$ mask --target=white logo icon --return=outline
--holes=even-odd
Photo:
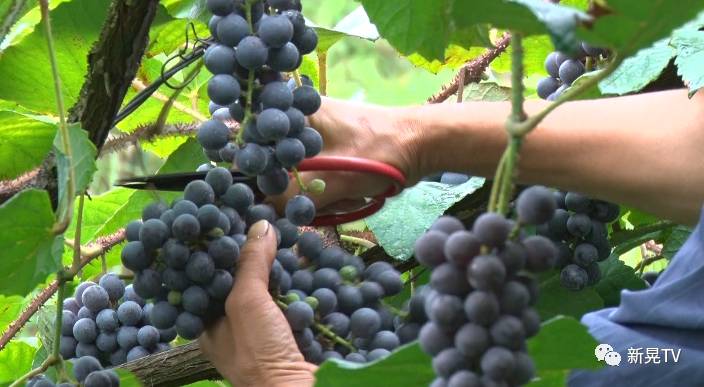
[[[618,352],[612,351],[610,352],[609,352],[605,355],[604,360],[609,366],[619,366],[621,361],[621,356]]]
[[[600,344],[596,347],[595,351],[595,355],[598,361],[604,361],[605,359],[606,354],[607,354],[614,351],[613,347],[608,344]]]

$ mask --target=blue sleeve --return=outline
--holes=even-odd
[[[653,286],[641,291],[622,291],[620,306],[613,308],[605,309],[584,315],[582,321],[599,343],[608,344],[621,356],[621,363],[617,366],[606,365],[597,371],[574,371],[570,376],[569,387],[625,386],[652,387],[679,386],[704,386],[704,211],[698,226]]]

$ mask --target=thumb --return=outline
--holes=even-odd
[[[271,267],[277,251],[277,242],[276,233],[273,226],[267,220],[261,220],[251,226],[247,236],[247,240],[240,255],[239,264],[234,283],[237,287],[241,286],[245,289],[268,289],[269,278]]]

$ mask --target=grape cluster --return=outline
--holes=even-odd
[[[576,291],[595,284],[601,279],[601,272],[598,263],[608,258],[611,252],[611,247],[608,237],[608,224],[613,222],[619,217],[620,209],[618,205],[599,200],[591,199],[584,195],[573,192],[561,192],[557,191],[553,193],[557,209],[552,219],[547,223],[538,227],[538,233],[552,239],[555,243],[559,252],[556,267],[561,269],[560,280],[563,287]]]
[[[366,267],[362,259],[338,247],[323,247],[320,236],[312,231],[301,234],[297,245],[298,255],[290,249],[279,249],[270,279],[299,348],[308,362],[319,363],[330,358],[343,359],[354,362],[368,362],[383,358],[400,345],[414,339],[417,333],[404,334],[413,327],[402,328],[403,324],[382,301],[382,298],[398,294],[403,287],[400,275],[388,262],[377,262]]]
[[[169,349],[169,343],[176,338],[176,332],[172,329],[161,330],[151,325],[150,312],[152,305],[146,303],[134,290],[132,285],[127,286],[115,273],[102,276],[98,284],[89,281],[77,285],[74,297],[66,298],[63,303],[62,334],[60,344],[60,354],[65,359],[90,357],[98,359],[105,366],[118,366],[126,362]]]
[[[306,26],[299,1],[279,0],[265,2],[257,0],[207,0],[207,6],[214,15],[209,24],[215,43],[205,51],[205,66],[213,75],[207,86],[212,118],[200,126],[197,137],[210,161],[232,163],[243,174],[257,177],[257,186],[267,196],[284,193],[289,185],[289,170],[295,169],[304,159],[316,156],[322,151],[323,139],[316,130],[307,126],[306,117],[316,112],[321,107],[321,97],[307,78],[303,77],[299,86],[293,78],[286,82],[281,72],[295,72],[301,65],[303,56],[316,50],[318,39],[315,29]],[[286,217],[293,223],[300,226],[310,224],[315,216],[315,207],[308,197],[300,195],[291,199],[286,208]],[[240,122],[240,131],[234,139],[227,123]]]
[[[608,51],[601,48],[594,47],[586,43],[581,43],[578,51],[576,55],[572,57],[560,52],[553,52],[548,55],[545,61],[545,68],[549,76],[540,80],[537,85],[537,93],[540,98],[551,101],[556,99],[570,87],[575,80],[587,72],[595,69],[598,62],[608,56]]]
[[[424,293],[424,301],[416,307],[422,308],[429,319],[422,327],[419,333],[420,348],[433,357],[432,364],[437,377],[431,386],[516,386],[528,383],[534,375],[534,364],[526,351],[525,340],[538,333],[541,318],[533,307],[537,300],[537,281],[528,273],[550,270],[557,256],[557,251],[551,240],[539,235],[525,236],[517,229],[517,225],[539,225],[552,218],[555,206],[551,191],[543,187],[534,187],[522,193],[517,202],[518,224],[496,213],[486,213],[478,217],[470,232],[457,218],[441,216],[415,244],[415,258],[424,266],[432,269],[429,287]]]
[[[26,387],[78,387],[79,385],[85,387],[120,387],[120,382],[119,377],[115,371],[111,369],[104,369],[99,360],[92,356],[85,356],[71,361],[73,364],[73,374],[76,380],[80,384],[76,384],[69,382],[55,383],[45,375],[41,374],[28,380]]]

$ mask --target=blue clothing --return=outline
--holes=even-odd
[[[677,387],[704,386],[704,210],[698,225],[690,237],[652,287],[639,291],[623,291],[619,307],[605,309],[584,315],[582,321],[599,343],[610,344],[622,357],[619,367],[606,365],[597,371],[574,371],[569,378],[569,387],[623,386],[644,387]],[[647,364],[646,352],[648,348],[658,348],[659,364],[654,364],[655,356],[651,356]],[[676,363],[672,356],[679,354]]]

